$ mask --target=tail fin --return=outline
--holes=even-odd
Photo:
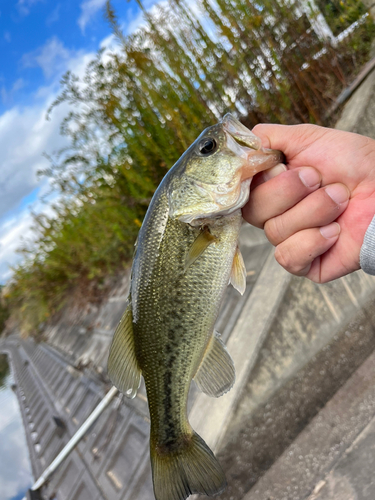
[[[194,433],[191,439],[180,448],[167,453],[159,454],[157,450],[151,446],[151,460],[153,476],[154,493],[156,500],[184,500],[190,495],[196,493],[204,494],[212,496],[220,493],[226,488],[226,481],[225,476],[219,463],[210,449],[199,435]]]

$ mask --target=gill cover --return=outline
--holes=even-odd
[[[256,173],[274,166],[282,161],[282,154],[278,151],[262,149],[260,139],[231,115],[227,113],[221,122],[204,130],[175,166],[175,175],[171,177],[168,190],[170,217],[192,225],[200,225],[200,220],[214,218],[230,214],[245,205],[249,197],[249,188],[252,178]]]

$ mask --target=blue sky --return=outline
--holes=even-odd
[[[47,180],[37,180],[36,171],[49,165],[42,152],[51,153],[63,146],[64,140],[59,134],[59,126],[68,109],[61,106],[54,110],[51,121],[47,122],[45,118],[47,108],[58,94],[60,77],[69,69],[82,76],[85,66],[92,59],[99,48],[110,45],[113,40],[110,29],[103,16],[104,0],[66,0],[59,2],[51,0],[3,0],[0,5],[0,283],[4,283],[12,275],[9,266],[15,264],[19,258],[15,251],[19,247],[21,238],[30,239],[32,235],[30,228],[31,223],[30,204],[35,211],[48,210],[37,198],[48,190]],[[113,0],[113,4],[125,33],[133,32],[143,19],[135,1]],[[149,9],[156,0],[148,0],[143,3]]]
[[[0,82],[1,94],[0,111],[3,112],[15,105],[30,105],[30,93],[34,94],[31,99],[38,97],[36,92],[40,86],[50,85],[67,65],[68,60],[84,53],[95,52],[110,33],[110,29],[103,17],[104,0],[86,0],[79,2],[72,0],[65,0],[57,3],[51,0],[6,0],[0,3],[0,41],[1,59]],[[126,31],[138,22],[139,10],[135,1],[113,0],[113,4]]]

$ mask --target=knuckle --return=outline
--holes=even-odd
[[[286,230],[285,232],[283,217],[275,217],[270,219],[265,223],[264,228],[265,233],[267,238],[274,246],[278,245],[285,240]]]
[[[307,263],[300,263],[297,257],[296,252],[294,246],[292,247],[289,245],[281,245],[276,246],[275,253],[275,257],[278,263],[285,269],[292,274],[296,275],[300,275],[301,271],[305,270]]]
[[[295,272],[295,260],[293,256],[287,246],[284,246],[280,245],[276,247],[275,252],[275,258],[280,265],[285,269],[290,272],[293,273]]]

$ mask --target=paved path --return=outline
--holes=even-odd
[[[19,401],[27,438],[34,478],[38,477],[51,462],[103,397],[108,386],[99,380],[79,372],[49,346],[36,344],[30,340],[8,339],[0,343],[0,351],[6,352],[10,356],[17,387],[16,391]],[[148,441],[149,427],[147,415],[134,405],[130,405],[116,398],[93,426],[77,447],[54,474],[47,488],[43,489],[44,498],[53,498],[57,500],[153,500],[148,453]],[[59,417],[60,421],[58,426],[53,417]],[[143,409],[147,407],[143,401]]]
[[[375,280],[360,272],[327,285],[319,286],[301,278],[292,278],[275,263],[271,247],[258,230],[245,225],[241,238],[241,246],[248,273],[248,286],[243,298],[229,286],[217,324],[235,361],[238,380],[230,393],[214,401],[192,388],[189,404],[191,423],[217,454],[226,472],[229,488],[220,498],[238,500],[257,486],[257,481],[273,467],[306,425],[310,422],[375,348],[374,318],[371,314],[372,301],[375,295]],[[36,344],[31,341],[7,340],[5,346],[11,353],[18,384],[18,389],[35,478],[47,466],[103,396],[109,385],[105,372],[109,344],[115,327],[124,309],[129,278],[125,275],[101,306],[89,305],[79,321],[71,321],[71,311],[66,311],[57,325],[46,332],[47,344]],[[48,495],[56,494],[57,500],[114,499],[144,500],[153,499],[148,451],[149,422],[144,385],[135,399],[112,404],[69,458],[54,475],[48,488]],[[56,426],[52,416],[58,416],[66,425],[65,432]]]

